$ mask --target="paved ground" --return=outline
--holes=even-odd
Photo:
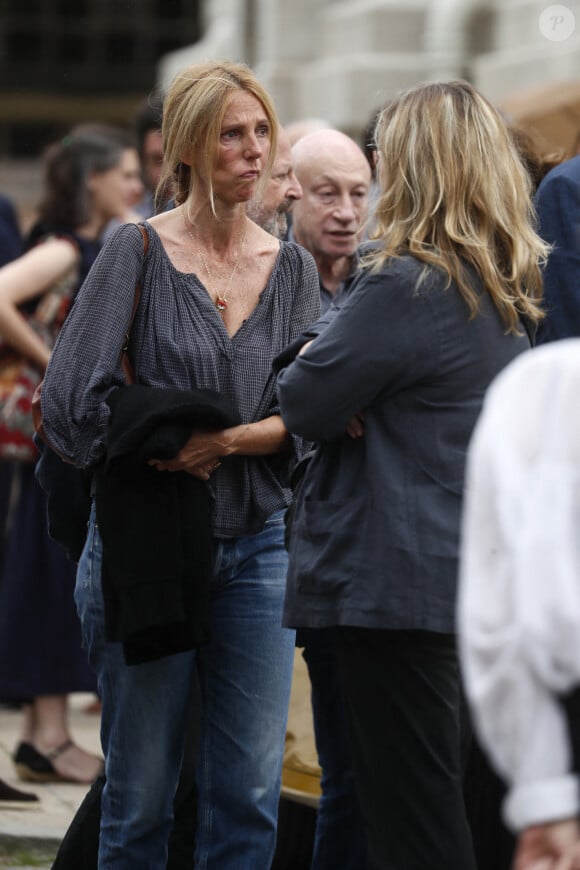
[[[34,809],[18,810],[2,810],[0,805],[0,868],[20,869],[33,867],[37,870],[48,870],[61,840],[88,787],[69,784],[29,784],[18,781],[11,759],[11,754],[18,741],[20,716],[18,711],[0,709],[0,777],[12,785],[25,790],[34,791],[40,798],[40,803]],[[73,736],[78,744],[100,755],[99,732],[99,715],[84,713],[84,709],[92,699],[92,695],[78,694],[71,697],[71,723]]]

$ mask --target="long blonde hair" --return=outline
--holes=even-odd
[[[375,142],[379,156],[380,195],[376,210],[376,228],[372,237],[383,242],[367,257],[367,264],[376,271],[390,258],[409,253],[429,265],[443,269],[457,285],[473,316],[479,312],[479,301],[466,268],[470,263],[476,270],[510,332],[518,332],[520,314],[535,324],[544,316],[540,306],[542,287],[541,268],[550,249],[535,232],[535,219],[529,179],[499,112],[472,86],[464,81],[421,84],[400,94],[380,113],[375,131]]]
[[[237,91],[244,91],[253,95],[262,105],[270,126],[270,150],[261,177],[262,184],[269,175],[276,151],[278,122],[273,104],[267,92],[250,69],[244,64],[227,61],[209,61],[204,63],[194,64],[183,70],[175,77],[164,98],[162,128],[164,156],[164,165],[158,188],[162,192],[170,190],[177,205],[187,200],[195,181],[195,174],[191,170],[191,166],[182,161],[186,155],[206,183],[212,208],[215,214],[214,200],[211,176],[216,157],[222,123],[231,96]]]

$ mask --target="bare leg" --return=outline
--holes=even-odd
[[[38,753],[49,758],[57,774],[64,778],[83,783],[91,783],[102,771],[102,760],[77,746],[72,741],[68,721],[68,699],[66,695],[48,695],[35,698],[32,703],[23,707],[22,741],[31,744]]]
[[[21,741],[27,743],[32,743],[34,734],[33,721],[33,708],[32,703],[27,703],[22,705],[21,709],[22,713],[21,736]]]

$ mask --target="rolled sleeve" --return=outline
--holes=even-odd
[[[515,831],[520,831],[532,825],[548,823],[575,817],[579,814],[580,807],[579,796],[579,781],[577,775],[569,774],[552,779],[540,780],[531,783],[518,785],[511,789],[503,805],[503,816],[508,827]]]

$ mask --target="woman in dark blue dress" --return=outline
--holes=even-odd
[[[34,476],[34,463],[18,462],[15,469],[13,491],[15,496],[0,585],[0,698],[23,702],[21,739],[14,756],[17,773],[23,780],[91,782],[100,771],[102,761],[74,744],[69,730],[67,696],[74,691],[95,692],[96,680],[81,644],[81,630],[73,598],[76,568],[59,545],[48,537],[45,496]],[[39,210],[39,218],[27,238],[24,255],[0,269],[0,332],[5,341],[25,355],[42,374],[47,364],[51,350],[73,300],[101,247],[99,239],[108,220],[125,216],[139,164],[136,149],[120,130],[94,126],[81,129],[51,147],[46,155],[44,197]],[[34,312],[35,329],[22,316]]]

